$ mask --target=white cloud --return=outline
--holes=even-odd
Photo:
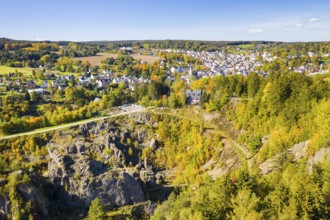
[[[261,33],[265,31],[262,29],[250,29],[249,28],[248,33]]]
[[[294,24],[293,27],[298,27],[296,28],[301,27],[304,26],[300,23],[296,23],[298,24]]]
[[[297,24],[291,24],[283,26],[283,27],[290,28],[298,28],[303,27],[303,24],[299,23],[295,23]]]
[[[319,22],[321,20],[318,18],[312,17],[314,18],[311,18],[307,21],[311,23]]]

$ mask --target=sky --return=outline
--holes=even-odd
[[[82,41],[111,40],[145,40],[152,39],[156,40],[169,39],[230,41],[241,40],[247,41],[252,40],[281,41],[291,42],[300,41],[330,41],[330,0],[188,0],[55,0],[0,0],[0,37],[22,40],[51,40]]]

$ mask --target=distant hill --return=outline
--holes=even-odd
[[[9,42],[15,41],[14,40],[7,38],[0,38],[0,43],[4,43]]]
[[[157,49],[181,49],[201,51],[203,50],[208,51],[214,51],[222,49],[224,46],[247,45],[252,44],[256,45],[275,44],[291,44],[304,43],[309,44],[320,43],[322,42],[289,42],[267,41],[214,41],[192,40],[171,40],[167,39],[163,40],[128,40],[106,41],[51,41],[47,40],[43,41],[16,40],[7,38],[0,38],[0,48],[6,43],[39,43],[43,42],[48,43],[56,43],[61,46],[67,46],[70,42],[74,42],[81,45],[94,46],[106,46],[115,49],[122,47],[127,47],[142,46],[149,45],[149,47]]]
[[[222,46],[230,45],[251,44],[261,44],[276,43],[273,41],[212,41],[192,40],[125,40],[121,41],[84,41],[78,42],[76,43],[95,45],[119,44],[125,46],[131,46],[134,44],[142,44],[146,43],[147,44],[166,44],[173,45],[177,44],[178,45],[186,43],[204,44]]]
[[[65,46],[66,45],[70,42],[68,41],[48,41],[50,40],[39,41],[23,40],[18,40],[6,38],[0,38],[0,44],[11,43],[57,43],[57,44]]]

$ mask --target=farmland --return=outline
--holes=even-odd
[[[85,57],[73,58],[73,60],[80,60],[84,62],[85,61],[89,61],[89,63],[93,66],[99,66],[101,65],[101,61],[111,57],[116,58],[117,58],[119,54],[107,53],[99,53],[95,56]],[[160,59],[159,57],[143,55],[133,54],[134,55],[130,55],[135,59],[144,61],[148,63],[152,63]]]

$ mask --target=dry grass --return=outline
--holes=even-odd
[[[73,60],[80,60],[84,62],[87,61],[89,61],[92,66],[96,66],[96,65],[100,66],[102,61],[106,59],[111,57],[116,58],[118,57],[118,54],[106,53],[99,53],[95,56],[85,57],[73,58]],[[130,55],[135,59],[138,60],[142,59],[141,60],[146,62],[148,63],[152,63],[160,59],[159,57],[150,56],[144,55],[132,54],[134,55]]]
[[[160,60],[160,58],[156,56],[152,56],[144,55],[133,54],[132,57],[137,60],[141,60],[146,62],[149,63],[154,63],[156,61]]]

